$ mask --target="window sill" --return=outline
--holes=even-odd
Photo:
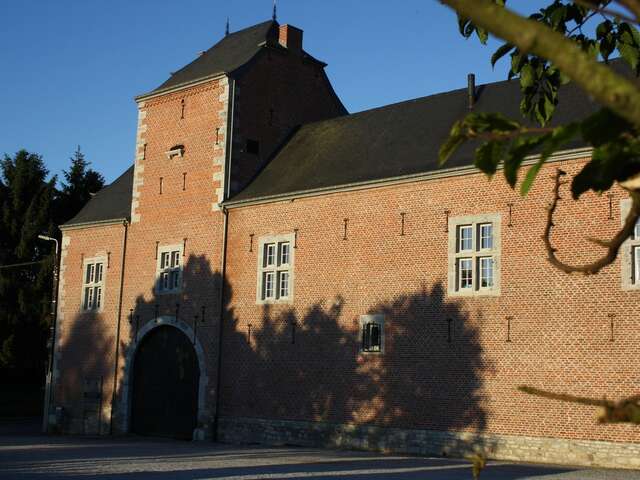
[[[272,299],[258,300],[256,301],[256,305],[267,305],[288,304],[292,304],[294,300],[290,297],[286,297],[288,298],[278,299]]]
[[[154,294],[159,296],[161,295],[165,295],[178,294],[182,293],[182,289],[180,288],[176,289],[170,290],[156,290],[155,289]]]
[[[501,295],[500,289],[481,289],[479,290],[462,290],[448,291],[448,296],[453,297],[497,297]]]
[[[383,350],[377,351],[369,351],[359,350],[359,354],[365,356],[370,356],[383,355],[384,353],[384,351]]]

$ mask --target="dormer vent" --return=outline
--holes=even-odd
[[[180,157],[181,159],[184,155],[184,149],[185,151],[184,145],[175,145],[170,149],[164,153],[166,154],[169,160],[175,157]]]

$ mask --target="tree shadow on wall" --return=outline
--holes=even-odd
[[[211,378],[208,387],[215,386],[215,361],[217,348],[219,308],[219,292],[222,282],[220,274],[212,270],[205,256],[190,255],[184,264],[181,281],[182,287],[179,293],[158,293],[157,284],[153,283],[129,305],[126,299],[131,297],[125,291],[119,322],[117,313],[118,291],[116,286],[105,292],[105,312],[81,312],[60,321],[62,335],[57,354],[57,370],[61,373],[55,387],[51,406],[62,406],[64,414],[57,428],[61,432],[93,434],[121,433],[131,426],[130,418],[135,350],[143,338],[143,333],[156,326],[163,326],[157,321],[162,318],[176,318],[189,334],[184,343],[194,343],[194,334],[203,350],[203,357],[207,358],[206,371],[200,373]],[[120,362],[113,391],[117,342]],[[106,280],[109,285],[119,285],[120,278],[111,278],[107,269]],[[114,406],[112,417],[111,410],[112,400]],[[211,394],[206,401],[211,404]],[[118,322],[120,326],[119,336],[117,332]]]
[[[210,264],[205,256],[190,255],[184,264],[181,294],[153,294],[137,297],[132,305],[123,304],[119,358],[133,358],[131,350],[140,332],[161,317],[176,317],[194,330],[206,360],[205,373],[209,380],[205,397],[210,420],[214,414],[220,311],[224,319],[220,411],[223,427],[225,419],[242,418],[293,421],[302,426],[300,432],[279,437],[292,444],[337,446],[459,455],[475,448],[490,452],[492,447],[480,435],[486,427],[486,414],[483,407],[482,378],[491,368],[483,358],[478,331],[481,318],[472,318],[457,301],[447,298],[443,285],[439,283],[377,303],[363,309],[362,314],[384,314],[384,352],[363,354],[359,317],[343,297],[319,300],[302,310],[280,305],[255,306],[255,299],[234,299],[232,288]],[[114,369],[115,321],[98,316],[89,319],[79,314],[72,322],[64,322],[71,328],[60,353],[59,365],[64,381],[57,400],[65,403],[76,426],[86,424],[84,406],[85,380],[102,377],[105,385],[109,384]],[[127,411],[131,386],[119,372],[113,423],[124,425],[122,415]],[[104,390],[100,401],[110,403],[111,391]],[[219,290],[225,288],[224,305],[220,309]],[[256,315],[242,319],[238,313],[250,310]],[[103,417],[101,431],[106,434],[109,419]],[[464,442],[451,432],[468,432]]]
[[[492,447],[479,434],[486,428],[486,414],[483,407],[482,376],[490,367],[483,358],[477,330],[478,318],[473,322],[458,302],[447,299],[442,284],[438,283],[431,288],[400,295],[372,306],[361,313],[384,315],[384,345],[382,353],[363,353],[359,316],[349,317],[343,312],[351,310],[342,297],[318,301],[299,314],[294,308],[263,305],[260,317],[254,320],[237,318],[234,312],[227,309],[223,355],[221,414],[225,417],[257,418],[301,422],[325,422],[321,429],[311,425],[299,427],[307,432],[283,436],[287,443],[306,445],[320,444],[384,450],[409,450],[414,453],[465,454],[472,450],[491,451]],[[449,432],[468,432],[465,442]],[[440,432],[426,436],[425,430]]]

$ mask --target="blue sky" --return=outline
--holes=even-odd
[[[78,144],[88,159],[110,182],[133,162],[136,121],[135,95],[151,90],[161,83],[174,71],[193,60],[199,51],[209,48],[222,37],[227,15],[233,31],[270,19],[272,0],[102,0],[8,0],[0,2],[0,113],[0,154],[12,154],[22,148],[41,154],[52,174],[60,174]],[[324,0],[320,1],[278,0],[278,20],[304,29],[304,47],[309,53],[328,63],[327,71],[336,91],[350,112],[357,111],[466,86],[466,73],[475,72],[479,83],[505,79],[507,66],[502,62],[493,72],[488,59],[498,42],[484,48],[475,40],[465,40],[458,34],[455,15],[435,0]],[[517,2],[529,10],[542,3],[536,0]]]

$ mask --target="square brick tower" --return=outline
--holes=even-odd
[[[168,324],[182,331],[195,346],[199,371],[196,425],[208,425],[215,410],[225,214],[219,204],[244,187],[268,161],[277,148],[302,124],[346,114],[323,69],[326,65],[303,51],[303,30],[269,21],[229,34],[152,91],[137,97],[138,119],[135,164],[111,187],[102,191],[73,219],[64,225],[60,303],[51,406],[63,407],[64,417],[56,427],[65,431],[94,433],[125,432],[132,428],[133,374],[132,362],[139,344],[157,327]]]

